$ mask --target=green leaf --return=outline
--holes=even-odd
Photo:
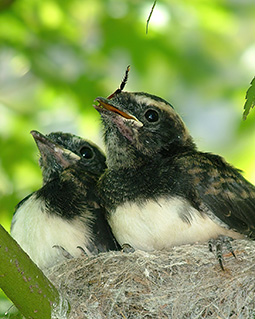
[[[244,107],[243,119],[245,120],[251,109],[252,108],[254,107],[255,103],[255,76],[251,82],[251,86],[249,88],[246,93],[246,101]]]

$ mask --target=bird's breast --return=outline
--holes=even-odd
[[[53,212],[48,212],[45,206],[45,202],[33,195],[19,207],[14,216],[11,230],[11,234],[23,249],[40,268],[43,269],[47,268],[65,259],[62,250],[53,246],[59,246],[75,258],[81,255],[81,250],[77,246],[82,247],[86,252],[86,247],[89,243],[92,235],[89,226],[80,219],[76,218],[69,220],[62,218]]]
[[[137,249],[148,251],[167,249],[173,246],[190,243],[203,242],[221,235],[231,236],[234,238],[240,237],[238,233],[232,231],[217,224],[209,218],[206,214],[202,214],[192,206],[187,200],[180,197],[171,197],[167,198],[159,198],[157,201],[153,200],[149,200],[142,204],[138,204],[134,202],[127,202],[118,207],[115,211],[110,213],[109,218],[109,223],[116,238],[121,245],[126,243]]]

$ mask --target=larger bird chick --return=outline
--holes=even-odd
[[[94,106],[101,116],[103,125],[104,139],[107,152],[107,164],[108,168],[100,179],[100,195],[109,213],[108,218],[114,234],[121,245],[127,243],[136,249],[148,251],[168,249],[175,245],[221,239],[225,242],[226,236],[233,238],[255,237],[255,187],[244,178],[239,171],[227,163],[222,157],[208,153],[199,152],[184,123],[171,104],[159,97],[141,92],[125,92],[118,90],[108,99],[101,97],[96,98],[98,105]]]
[[[88,255],[110,250],[116,250],[118,247],[106,220],[105,211],[101,206],[96,191],[96,185],[100,175],[106,170],[105,156],[97,146],[75,135],[60,132],[52,133],[46,136],[36,131],[31,131],[40,152],[41,156],[39,161],[43,177],[43,186],[38,190],[28,196],[17,205],[11,227],[11,234],[37,265],[44,270],[61,261],[67,256],[78,257],[84,252]]]

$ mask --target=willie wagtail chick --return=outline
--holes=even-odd
[[[104,204],[108,212],[108,220],[114,234],[120,245],[127,243],[134,248],[147,251],[168,249],[173,246],[188,243],[201,242],[214,239],[219,260],[222,268],[221,243],[227,241],[227,237],[236,238],[246,237],[255,238],[255,187],[242,176],[239,171],[227,163],[222,157],[208,153],[199,152],[193,140],[180,117],[169,103],[161,98],[150,94],[139,92],[134,93],[122,91],[118,89],[107,99],[99,96],[96,100],[100,104],[93,107],[101,114],[104,132],[104,137],[107,153],[107,169],[100,179],[99,191]]]
[[[79,137],[70,134],[59,132],[45,136],[35,130],[31,132],[35,140],[41,155],[39,162],[42,170],[43,184],[42,188],[29,195],[18,204],[11,224],[11,234],[37,265],[43,270],[63,260],[66,256],[79,257],[82,251],[86,252],[88,255],[106,251],[119,249],[105,218],[105,211],[100,205],[95,189],[97,181],[106,168],[105,157],[97,146]]]

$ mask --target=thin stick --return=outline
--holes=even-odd
[[[120,93],[124,88],[126,84],[128,79],[128,75],[130,70],[130,65],[128,65],[126,69],[124,77],[121,83],[119,88],[113,92],[109,97],[108,95],[108,99],[110,99],[116,94]]]
[[[130,70],[130,65],[128,65],[126,70],[125,73],[124,77],[120,85],[120,90],[121,92],[124,88],[126,84],[128,79],[128,75]]]
[[[148,29],[150,20],[156,4],[157,0],[155,0],[152,7],[149,15],[147,20],[146,27],[146,34],[148,34]]]

